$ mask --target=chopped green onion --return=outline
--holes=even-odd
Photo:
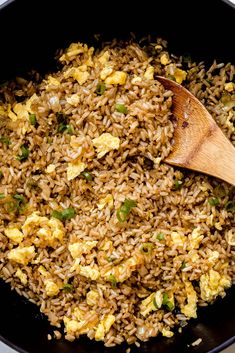
[[[88,181],[92,181],[93,179],[93,177],[91,173],[87,171],[84,171],[80,174]]]
[[[20,146],[21,151],[21,155],[18,155],[17,159],[20,161],[24,161],[28,159],[29,155],[29,150],[27,146],[27,145],[24,144]]]
[[[149,243],[143,243],[140,248],[140,251],[145,254],[151,254],[151,253],[153,249],[153,243],[147,242]]]
[[[163,233],[159,232],[161,233],[159,233],[156,235],[156,239],[160,241],[164,239],[164,237],[165,237]]]
[[[115,108],[117,112],[124,114],[127,114],[127,109],[125,105],[120,103],[117,103]]]
[[[35,126],[37,124],[36,115],[34,114],[29,114],[29,120],[31,125]]]
[[[12,143],[11,142],[9,138],[5,136],[1,136],[3,137],[0,137],[0,142],[8,146]]]
[[[168,295],[166,294],[168,293],[163,293],[163,298],[162,305],[166,305],[169,299]]]
[[[74,132],[73,126],[69,124],[60,123],[58,127],[58,132],[62,133],[67,132],[69,134],[73,134]]]
[[[74,289],[72,284],[67,283],[65,284],[64,285],[62,289],[63,290],[67,291],[68,292],[72,292],[73,290]]]
[[[107,259],[106,260],[109,262],[113,262],[114,259],[110,256],[109,256],[105,258]]]
[[[5,198],[5,194],[1,193],[0,194],[0,199],[1,199]]]
[[[174,303],[170,301],[168,296],[166,292],[165,294],[164,292],[163,297],[162,305],[164,305],[169,309],[167,310],[172,311],[174,308]]]
[[[235,211],[235,203],[231,201],[230,201],[225,205],[225,209],[229,212],[233,211],[234,209]]]
[[[62,221],[69,220],[74,217],[75,217],[75,210],[72,208],[68,208],[61,211],[58,211],[54,210],[51,215],[53,217],[58,219]]]
[[[12,197],[20,203],[25,203],[25,199],[23,195],[17,194],[13,195]]]
[[[174,179],[174,189],[177,190],[181,188],[183,183],[181,180],[176,179],[175,181]]]
[[[109,279],[109,280],[111,283],[112,288],[116,288],[117,284],[117,280],[113,274],[110,274]]]
[[[131,211],[132,208],[136,207],[137,204],[136,201],[129,199],[125,199],[125,200],[118,210],[117,211],[117,217],[120,223],[121,222],[125,222],[127,219],[127,217]]]
[[[217,185],[213,191],[213,193],[216,197],[220,198],[221,196],[221,198],[225,196],[226,195],[226,191],[224,187],[221,185]]]
[[[174,76],[169,74],[168,76],[167,74],[167,78],[171,80],[176,82],[176,80]]]
[[[103,95],[106,89],[106,85],[103,83],[98,83],[96,89],[96,91],[95,92],[99,95]]]
[[[217,198],[210,198],[209,197],[208,202],[211,206],[216,206],[220,204],[220,200]]]
[[[185,261],[184,259],[181,265],[181,269],[182,269],[186,268],[187,264]]]
[[[11,196],[13,197],[11,198],[14,200],[7,203],[9,213],[10,212],[21,212],[25,209],[26,201],[23,195],[17,194],[15,194]]]

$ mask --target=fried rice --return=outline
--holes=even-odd
[[[174,336],[174,328],[185,326],[191,318],[197,318],[197,306],[205,306],[226,295],[226,290],[235,282],[235,218],[235,188],[218,179],[167,165],[164,161],[172,149],[175,118],[171,112],[172,92],[165,89],[156,79],[156,75],[163,75],[185,86],[203,103],[226,135],[235,146],[234,124],[235,120],[235,69],[232,64],[214,63],[207,69],[204,63],[196,63],[188,56],[177,57],[168,52],[166,42],[160,38],[153,42],[111,42],[98,49],[79,43],[74,43],[58,54],[59,70],[42,77],[34,71],[29,79],[18,77],[0,88],[0,247],[0,276],[21,295],[37,305],[56,329],[55,338],[65,337],[70,342],[84,334],[111,347],[124,341],[130,344],[145,341],[159,334],[168,337]]]

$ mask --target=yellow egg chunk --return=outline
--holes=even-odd
[[[161,55],[160,60],[161,64],[165,66],[168,64],[169,64],[170,61],[168,55],[164,53],[164,54]]]
[[[110,210],[113,206],[113,196],[110,194],[109,194],[104,197],[105,198],[100,198],[97,204],[99,210],[102,210],[107,204],[107,206]]]
[[[134,75],[134,76],[131,81],[132,84],[135,84],[142,81],[142,78],[140,76]]]
[[[146,70],[144,74],[144,78],[145,78],[149,80],[153,80],[154,78],[154,68],[153,66],[149,66]]]
[[[88,241],[84,242],[80,241],[81,242],[76,242],[72,244],[69,244],[68,248],[71,254],[74,259],[79,258],[82,254],[86,254],[90,252],[90,250],[91,250],[97,245],[98,241]]]
[[[148,297],[143,300],[142,301],[140,307],[140,314],[144,316],[145,317],[152,311],[156,311],[157,309],[157,308],[154,304],[155,293],[153,293],[148,296]]]
[[[71,77],[75,79],[80,85],[84,84],[86,82],[90,75],[88,71],[87,70],[87,65],[81,65],[81,66],[74,68],[76,67],[71,68],[64,72],[64,77],[67,78]]]
[[[230,83],[225,83],[224,88],[226,91],[231,92],[235,89],[235,86],[233,82],[228,82]]]
[[[45,279],[45,282],[44,280],[46,294],[51,297],[52,297],[58,294],[60,290],[59,286],[53,281],[49,279]]]
[[[115,84],[124,85],[126,81],[127,77],[127,73],[126,73],[122,71],[116,71],[113,73],[105,79],[105,83],[108,84]]]
[[[162,336],[170,338],[170,336],[171,338],[174,334],[175,333],[169,330],[167,330],[163,328],[162,331]]]
[[[46,217],[38,215],[38,212],[35,212],[29,216],[25,221],[22,227],[23,234],[26,236],[31,235],[38,236],[34,240],[35,245],[40,246],[49,246],[54,247],[58,245],[58,243],[62,242],[64,235],[64,228],[63,223],[59,220],[55,218],[49,219]]]
[[[110,55],[109,51],[105,51],[98,59],[98,60],[100,63],[100,64],[104,65],[109,61]]]
[[[196,318],[197,316],[197,296],[196,292],[193,287],[192,283],[186,280],[185,285],[187,297],[187,304],[182,306],[181,307],[181,312],[186,316],[190,318]]]
[[[72,94],[70,97],[66,97],[66,101],[71,105],[75,107],[77,107],[80,101],[80,99],[78,95],[77,94]]]
[[[56,167],[54,164],[49,164],[51,165],[48,165],[46,169],[46,173],[48,173],[49,174],[54,172]]]
[[[202,233],[201,229],[200,227],[196,227],[189,236],[189,249],[198,249],[202,240],[203,240],[204,236]]]
[[[200,278],[200,285],[201,295],[202,299],[209,302],[212,301],[218,296],[224,297],[225,295],[225,289],[230,287],[231,285],[231,279],[226,275],[221,275],[216,271],[212,269],[211,269],[208,274],[203,274]]]
[[[113,70],[114,69],[110,66],[106,66],[101,70],[100,74],[100,78],[103,80],[105,80],[108,76],[112,74]]]
[[[20,268],[18,268],[15,274],[16,277],[18,277],[23,285],[26,285],[28,281],[27,279],[27,275],[24,273],[23,272]]]
[[[108,314],[108,316],[107,314],[103,320],[102,319],[98,326],[95,335],[95,340],[97,341],[104,340],[104,335],[108,333],[112,325],[114,324],[115,320],[115,316],[111,314]]]
[[[73,163],[68,163],[67,172],[67,180],[70,181],[77,177],[78,176],[86,169],[87,165],[87,164],[78,160],[79,161],[71,162]]]
[[[4,231],[5,235],[11,240],[16,243],[21,243],[24,237],[24,235],[19,229],[15,228],[6,228]]]
[[[181,84],[186,78],[187,74],[187,72],[185,72],[185,71],[178,68],[176,68],[174,74],[175,79],[177,83]]]
[[[11,261],[13,261],[23,265],[27,265],[36,255],[34,246],[30,246],[28,247],[19,247],[11,250],[8,254],[8,259]]]
[[[96,147],[98,154],[97,158],[102,158],[105,154],[112,150],[118,149],[120,145],[120,139],[117,137],[112,136],[110,133],[103,133],[98,137],[93,139],[92,142],[95,147]]]
[[[49,75],[45,81],[46,85],[47,83],[46,88],[47,88],[51,86],[58,86],[60,85],[60,81],[54,77],[50,75]]]
[[[99,296],[98,292],[94,290],[90,290],[87,294],[86,297],[86,301],[89,306],[94,306],[97,302],[99,298]]]
[[[183,235],[176,232],[172,232],[171,235],[172,242],[173,244],[178,246],[179,247],[183,247],[185,242],[187,241],[187,240],[186,236]]]

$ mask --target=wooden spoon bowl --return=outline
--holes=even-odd
[[[195,96],[182,86],[171,80],[158,76],[157,78],[166,89],[170,90],[174,93],[173,98],[172,112],[177,120],[174,132],[174,140],[172,152],[164,161],[170,164],[212,175],[235,185],[235,148],[232,144],[226,137],[216,123],[212,117],[203,105]]]

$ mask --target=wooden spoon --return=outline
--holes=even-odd
[[[173,81],[160,76],[156,77],[165,88],[173,92],[173,102],[172,111],[177,120],[174,135],[174,140],[173,149],[169,156],[165,159],[165,162],[177,166],[190,169],[211,175],[219,178],[235,185],[235,148],[229,140],[225,136],[212,117],[200,101],[185,88]]]

